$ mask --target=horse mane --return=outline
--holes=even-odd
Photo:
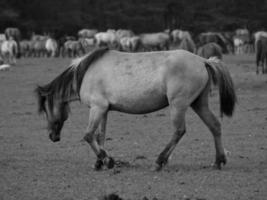
[[[99,48],[82,57],[74,60],[70,66],[53,80],[49,83],[43,86],[39,86],[34,90],[37,95],[38,101],[38,109],[39,113],[45,112],[45,106],[44,104],[46,99],[48,100],[48,104],[51,109],[55,100],[59,100],[61,102],[66,103],[74,96],[79,96],[79,93],[83,78],[86,72],[92,63],[105,54],[108,50],[108,48]]]
[[[92,63],[105,54],[109,49],[106,47],[101,47],[103,48],[99,48],[84,56],[80,58],[74,60],[71,66],[72,69],[74,69],[75,73],[77,91],[79,95],[79,93],[83,78],[86,72]]]

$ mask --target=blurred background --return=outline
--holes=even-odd
[[[59,0],[47,0],[43,1],[39,0],[0,0],[0,31],[3,33],[6,27],[18,27],[21,31],[23,37],[29,37],[33,31],[37,33],[52,33],[59,34],[66,33],[71,35],[76,34],[78,29],[85,28],[93,28],[101,31],[109,29],[131,29],[136,33],[161,31],[165,29],[173,29],[177,28],[190,31],[196,34],[205,31],[232,31],[238,28],[245,28],[251,31],[266,29],[267,9],[267,0],[256,0],[250,1],[246,0],[229,0],[225,1],[219,0],[178,0],[174,1],[154,0]]]

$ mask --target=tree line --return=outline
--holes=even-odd
[[[267,10],[267,0],[228,0],[226,1],[218,0],[130,0],[46,0],[0,0],[0,31],[3,32],[5,28],[13,26],[19,27],[24,36],[28,35],[32,32],[41,33],[55,33],[59,35],[65,34],[76,34],[78,29],[85,28],[94,28],[100,30],[105,30],[109,28],[117,29],[121,28],[130,29],[136,33],[147,32],[157,32],[168,28],[171,29],[178,28],[191,31],[195,33],[206,31],[231,31],[240,28],[247,28],[252,31],[266,28]]]

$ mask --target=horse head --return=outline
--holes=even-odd
[[[54,142],[56,142],[60,141],[60,133],[65,121],[67,120],[69,111],[69,107],[68,102],[62,102],[56,99],[54,95],[47,91],[47,88],[38,86],[36,90],[38,100],[39,108],[39,113],[45,113],[47,121],[47,127],[49,135],[50,140]]]

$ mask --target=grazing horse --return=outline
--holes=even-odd
[[[4,62],[7,63],[12,64],[16,64],[16,56],[18,52],[18,45],[16,41],[11,37],[7,40],[3,41],[3,43],[1,45],[1,53],[3,57]]]
[[[267,73],[267,37],[262,37],[262,36],[257,39],[255,44],[256,54],[256,72],[258,75],[259,71],[259,66],[263,67],[262,68],[262,74]]]
[[[208,43],[200,47],[199,48],[197,51],[197,55],[201,56],[201,57],[209,59],[209,58],[213,57],[217,57],[218,59],[222,59],[223,54],[222,51],[221,47],[216,43],[212,42],[213,43]]]
[[[85,104],[90,108],[90,115],[85,137],[84,138],[90,145],[98,158],[94,168],[99,169],[103,167],[111,168],[114,167],[114,160],[109,156],[104,148],[105,136],[108,113],[111,110],[134,114],[142,114],[152,112],[169,106],[172,123],[175,130],[171,140],[160,154],[156,162],[156,166],[155,170],[160,170],[167,162],[170,155],[178,142],[186,132],[185,121],[185,114],[190,105],[209,128],[213,135],[215,143],[216,155],[215,165],[220,169],[222,164],[226,164],[226,158],[221,138],[221,132],[220,123],[208,107],[208,94],[211,81],[219,85],[220,110],[222,115],[232,116],[236,100],[235,91],[231,77],[226,67],[223,63],[213,60],[208,60],[184,50],[168,51],[142,52],[135,53],[121,52],[104,48],[100,48],[75,61],[61,74],[52,81],[46,85],[37,87],[35,91],[38,98],[39,108],[39,112],[47,115],[49,138],[54,142],[60,141],[60,133],[65,121],[68,117],[69,111],[69,102],[79,100]],[[96,129],[100,131],[96,135]]]

